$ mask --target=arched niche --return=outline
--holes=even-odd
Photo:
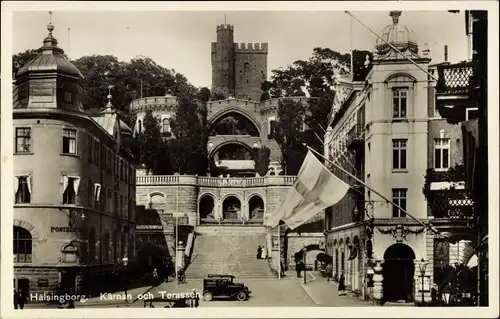
[[[214,197],[210,194],[205,194],[200,197],[199,204],[199,215],[200,219],[202,222],[208,220],[214,220],[215,218],[215,201]]]
[[[264,201],[261,196],[257,195],[252,195],[254,196],[251,196],[248,203],[249,211],[249,219],[252,220],[258,220],[263,219],[265,211],[265,206]]]
[[[223,214],[223,219],[239,219],[241,211],[241,202],[239,198],[233,195],[230,195],[225,198],[222,205],[223,209],[222,216]]]

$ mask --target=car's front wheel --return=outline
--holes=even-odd
[[[237,296],[237,298],[239,301],[243,301],[247,299],[247,295],[244,291],[240,291]]]
[[[211,292],[205,292],[203,295],[203,300],[209,302],[207,301],[211,301],[213,298],[213,296]]]

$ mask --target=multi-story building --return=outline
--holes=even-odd
[[[474,241],[474,248],[468,256],[469,258],[473,254],[480,257],[476,268],[480,282],[480,291],[478,305],[488,306],[488,195],[488,121],[487,117],[488,105],[488,95],[487,91],[488,81],[487,58],[488,44],[487,38],[488,30],[488,11],[465,11],[465,29],[468,40],[468,61],[454,64],[446,63],[437,66],[437,73],[439,77],[436,87],[436,106],[443,117],[451,124],[461,124],[463,133],[465,177],[466,189],[471,192],[474,199],[476,237]]]
[[[37,57],[21,68],[15,77],[13,97],[14,149],[14,283],[16,288],[29,292],[50,292],[59,284],[63,289],[77,291],[91,289],[91,283],[103,283],[118,262],[127,257],[133,262],[135,255],[135,170],[131,153],[124,146],[124,141],[132,136],[132,131],[114,112],[110,103],[100,116],[92,117],[82,110],[82,76],[78,69],[67,59],[52,33],[54,26],[50,23],[47,28],[49,33],[45,39]]]
[[[333,173],[352,186],[345,199],[326,211],[326,250],[333,258],[335,273],[344,272],[348,288],[366,298],[382,302],[400,301],[415,302],[430,301],[430,286],[433,281],[434,269],[450,263],[450,255],[456,253],[449,245],[463,238],[467,228],[468,216],[455,216],[448,202],[446,209],[439,209],[426,201],[423,190],[426,185],[426,174],[428,170],[445,172],[463,160],[461,131],[441,118],[435,107],[434,98],[435,79],[431,75],[434,66],[429,65],[431,60],[428,49],[420,53],[414,33],[400,23],[401,11],[391,11],[392,24],[383,29],[375,47],[375,53],[369,73],[362,81],[341,80],[335,99],[326,137],[325,156],[335,163],[332,167]],[[456,236],[445,242],[427,227],[429,220],[439,232],[450,232]],[[444,188],[442,184],[429,180],[431,189]],[[428,263],[423,277],[419,268]]]

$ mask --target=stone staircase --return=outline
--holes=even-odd
[[[209,274],[228,274],[233,275],[238,278],[274,278],[267,261],[256,259],[258,245],[265,246],[265,227],[253,225],[220,225],[202,226],[196,227],[196,236],[193,253],[191,257],[191,262],[188,266],[186,272],[186,278],[204,278]]]

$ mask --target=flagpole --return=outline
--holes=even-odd
[[[404,209],[400,206],[396,204],[391,200],[386,197],[376,190],[370,187],[358,178],[347,171],[339,165],[330,160],[306,144],[304,143],[303,145],[308,148],[311,152],[320,156],[328,162],[333,165],[356,181],[364,186],[368,189],[376,194],[389,203],[403,212],[411,218],[421,225],[426,228],[430,228],[434,233],[439,234],[439,232],[438,231],[433,229],[421,221],[410,214]]]

